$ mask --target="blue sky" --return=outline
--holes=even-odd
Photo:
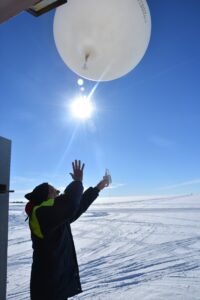
[[[53,11],[36,19],[27,13],[22,13],[0,26],[0,38],[1,42],[0,53],[0,98],[1,104],[0,135],[12,139],[11,187],[16,190],[14,198],[20,199],[25,191],[46,180],[58,187],[63,187],[70,182],[71,161],[77,158],[85,162],[84,186],[95,185],[103,176],[105,168],[109,168],[112,174],[113,187],[103,192],[101,196],[120,196],[161,194],[200,193],[200,142],[199,138],[200,126],[200,20],[199,16],[200,6],[199,0],[162,0],[156,1],[148,0],[152,21],[152,33],[149,47],[143,59],[137,67],[127,75],[114,81],[100,83],[94,93],[93,98],[97,110],[90,121],[81,123],[69,116],[67,105],[79,91],[77,83],[78,76],[68,69],[61,59],[56,49],[53,36]],[[96,83],[85,80],[85,92],[89,94]]]

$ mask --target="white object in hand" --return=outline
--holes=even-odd
[[[103,179],[107,180],[107,186],[108,186],[112,183],[112,179],[110,173],[108,169],[106,169],[105,174],[103,178]]]

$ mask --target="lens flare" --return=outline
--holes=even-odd
[[[80,77],[77,81],[77,83],[79,86],[83,86],[84,82],[85,81],[81,78]]]

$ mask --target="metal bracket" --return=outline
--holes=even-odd
[[[13,190],[7,190],[7,188],[6,184],[0,184],[0,194],[12,193],[15,191]]]
[[[39,0],[39,1],[28,9],[27,8],[27,12],[28,12],[34,16],[37,17],[53,9],[66,3],[67,3],[67,0]]]

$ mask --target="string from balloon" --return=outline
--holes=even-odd
[[[64,151],[63,156],[62,154],[57,164],[54,172],[53,177],[56,177],[58,174],[58,172],[62,166],[71,147],[74,141],[76,135],[78,131],[80,124],[77,124],[75,127],[69,140],[66,141],[68,142],[66,142]]]

